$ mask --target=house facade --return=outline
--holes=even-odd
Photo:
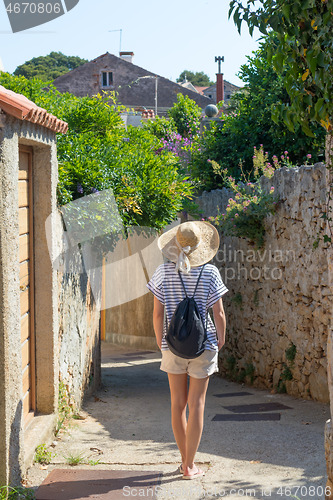
[[[186,95],[193,100],[203,109],[213,101],[209,98],[194,91],[181,86],[177,83],[148,71],[132,63],[133,53],[123,53],[121,58],[107,52],[93,60],[55,79],[53,83],[60,92],[69,92],[77,96],[95,95],[104,91],[112,91],[116,93],[118,103],[137,110],[157,109],[158,114],[162,114],[172,107],[177,100],[177,94]]]
[[[224,81],[224,104],[228,104],[231,98],[232,94],[240,90],[242,88],[240,87],[235,85],[225,80]],[[213,85],[202,90],[203,95],[204,95],[213,101],[214,105],[216,102],[217,93],[216,90],[216,84]]]

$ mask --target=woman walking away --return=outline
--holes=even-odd
[[[213,265],[208,263],[215,255],[219,247],[219,236],[215,227],[204,221],[193,221],[180,224],[160,236],[158,240],[158,246],[168,261],[158,267],[146,287],[154,294],[154,303],[153,322],[157,343],[162,353],[161,370],[167,372],[171,397],[171,419],[174,436],[181,455],[182,463],[179,469],[185,479],[193,479],[204,475],[203,471],[195,465],[194,460],[201,438],[203,427],[205,399],[210,375],[218,371],[218,351],[224,346],[226,321],[221,297],[228,291],[221,279],[218,269]],[[185,294],[189,297],[194,297],[207,333],[203,353],[194,358],[186,359],[171,351],[166,340],[166,333],[178,304],[184,299]],[[214,324],[208,312],[210,307],[213,311]],[[188,421],[185,413],[188,405]]]

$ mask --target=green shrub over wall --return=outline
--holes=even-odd
[[[83,196],[112,188],[124,226],[142,225],[160,229],[175,219],[184,202],[191,198],[192,187],[186,176],[181,173],[179,159],[171,152],[163,150],[159,139],[147,130],[131,127],[126,130],[120,117],[125,108],[116,105],[114,94],[106,93],[101,96],[79,98],[69,93],[61,94],[51,85],[45,87],[46,83],[35,79],[30,81],[22,77],[15,77],[6,73],[0,73],[0,85],[24,95],[46,110],[69,124],[69,129],[66,135],[58,134],[59,181],[57,190],[59,206]]]

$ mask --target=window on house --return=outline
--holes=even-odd
[[[113,72],[111,72],[107,71],[109,72],[102,72],[102,87],[109,87],[113,85]]]
[[[208,97],[211,98],[212,98],[212,95],[210,93]]]

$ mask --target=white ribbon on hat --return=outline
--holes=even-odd
[[[194,246],[192,247],[190,246],[182,247],[176,237],[176,240],[175,238],[176,244],[180,251],[177,262],[176,263],[176,273],[179,270],[188,274],[191,268],[191,265],[187,255],[190,251],[197,249],[200,244],[201,240]]]

